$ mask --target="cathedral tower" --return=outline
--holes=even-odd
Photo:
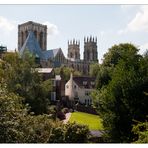
[[[71,59],[76,60],[80,60],[80,42],[75,40],[74,38],[73,41],[68,41],[68,58]]]
[[[18,50],[20,50],[23,45],[25,41],[28,36],[29,32],[30,31],[34,32],[34,34],[39,44],[41,49],[44,50],[46,50],[47,46],[47,27],[48,26],[44,25],[30,21],[28,22],[27,22],[18,26]]]
[[[94,62],[98,62],[98,58],[97,45],[97,38],[91,37],[92,36],[85,38],[84,36],[84,61]]]

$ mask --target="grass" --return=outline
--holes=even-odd
[[[92,130],[103,130],[103,126],[101,122],[102,122],[101,118],[97,115],[90,114],[81,112],[73,112],[71,115],[70,120],[69,118],[69,122],[75,122],[79,124],[86,125],[88,125],[89,129]]]

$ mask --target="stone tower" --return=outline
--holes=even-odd
[[[23,24],[19,25],[18,26],[18,50],[20,50],[24,43],[28,35],[29,31],[35,32],[34,33],[34,34],[39,44],[41,49],[44,50],[48,49],[47,48],[47,27],[48,26],[44,25],[30,21]]]
[[[97,45],[97,38],[91,37],[92,36],[85,38],[84,36],[84,61],[94,62],[98,62],[98,58]]]
[[[71,59],[76,60],[80,60],[80,42],[75,40],[74,38],[73,41],[68,41],[68,58]]]

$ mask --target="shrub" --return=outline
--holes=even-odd
[[[64,114],[69,113],[69,109],[67,108],[63,108],[62,111]]]
[[[60,110],[57,114],[57,117],[61,120],[62,120],[66,119],[65,114],[61,111]]]

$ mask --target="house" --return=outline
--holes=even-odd
[[[43,77],[43,80],[48,80],[46,79],[54,78],[55,77],[55,73],[53,68],[36,68],[36,69],[40,75],[41,73]]]
[[[66,95],[69,99],[70,100],[75,102],[76,101],[77,101],[81,104],[90,105],[92,104],[92,100],[90,94],[94,89],[95,85],[95,78],[93,77],[83,76],[85,77],[80,76],[82,77],[73,77],[73,74],[71,74],[70,79],[65,85],[65,97]]]

